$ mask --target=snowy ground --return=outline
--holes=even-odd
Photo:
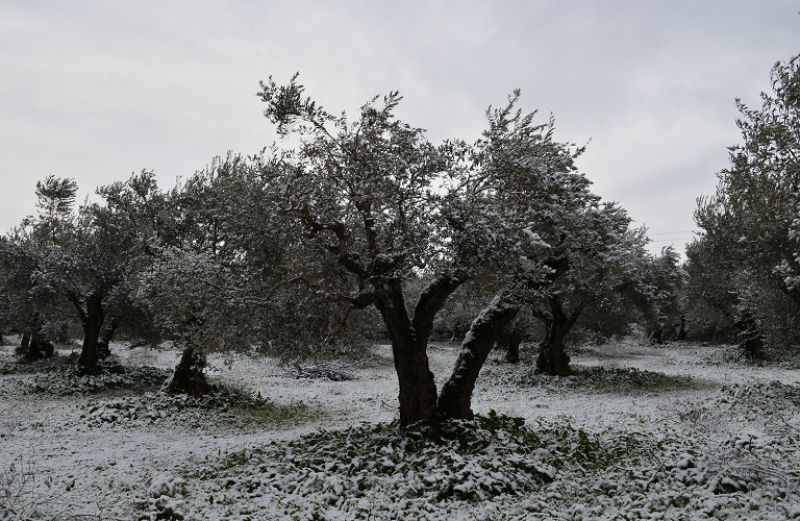
[[[210,372],[219,382],[252,390],[271,402],[254,413],[224,406],[220,409],[181,409],[180,415],[157,414],[161,401],[150,381],[139,387],[120,379],[112,389],[81,388],[78,393],[50,392],[45,375],[0,371],[0,519],[17,519],[38,512],[43,519],[138,519],[155,514],[168,502],[189,519],[394,519],[397,515],[391,484],[370,492],[372,499],[358,507],[330,498],[348,491],[335,483],[316,499],[313,491],[295,495],[286,507],[267,478],[248,486],[249,494],[231,492],[220,481],[228,470],[240,478],[274,469],[271,458],[285,458],[286,443],[323,428],[341,430],[363,423],[389,422],[395,418],[397,388],[388,347],[378,345],[367,359],[335,366],[354,380],[297,379],[274,360],[247,357],[213,358]],[[492,358],[484,369],[473,401],[476,413],[496,412],[524,418],[534,428],[562,429],[565,425],[586,431],[604,443],[617,443],[629,433],[638,437],[629,456],[595,471],[560,470],[553,483],[485,500],[478,498],[407,504],[408,519],[800,519],[800,382],[800,371],[726,361],[724,348],[681,344],[656,349],[631,342],[578,350],[572,363],[583,370],[577,378],[547,379],[532,375],[529,361],[514,367]],[[179,356],[175,351],[114,347],[122,366],[172,369]],[[441,383],[452,367],[456,349],[437,345],[430,349],[431,366]],[[139,401],[137,417],[116,417],[110,404],[129,404],[123,400]],[[0,347],[0,369],[8,366],[13,348]],[[256,457],[247,452],[273,441],[280,442]],[[310,480],[309,474],[287,472],[285,479]],[[230,464],[231,455],[243,460]]]

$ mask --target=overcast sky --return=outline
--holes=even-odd
[[[253,153],[276,139],[255,96],[259,81],[271,74],[282,81],[298,70],[309,92],[329,109],[353,111],[375,94],[397,89],[406,97],[400,112],[413,125],[427,128],[432,139],[454,136],[472,140],[480,134],[487,105],[503,103],[511,89],[522,88],[524,108],[555,115],[560,140],[590,144],[579,164],[603,197],[621,202],[638,224],[649,226],[655,249],[674,242],[680,251],[691,234],[696,196],[714,191],[716,172],[727,165],[726,147],[737,142],[735,96],[756,104],[759,92],[768,88],[771,64],[800,52],[800,1],[440,1],[146,2],[0,0],[0,231],[8,229],[34,210],[34,181],[50,174],[77,179],[83,195],[144,168],[155,170],[165,187],[204,166],[212,157],[230,150]]]

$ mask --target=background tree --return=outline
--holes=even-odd
[[[13,323],[22,333],[19,352],[26,360],[33,360],[53,354],[53,345],[51,341],[55,335],[55,330],[60,328],[58,297],[59,291],[51,281],[43,279],[41,275],[48,270],[50,260],[70,241],[75,229],[74,207],[77,190],[74,180],[57,178],[51,175],[36,184],[35,190],[37,214],[24,219],[20,226],[7,235],[3,242],[0,261],[4,268],[0,277],[5,320]]]
[[[655,343],[661,343],[667,340],[676,340],[683,325],[683,306],[681,300],[686,277],[679,255],[672,246],[662,248],[661,254],[650,258],[648,268],[646,272],[646,281],[649,287],[649,292],[647,296],[649,308],[644,321],[651,338]]]
[[[161,335],[183,348],[183,354],[168,388],[173,392],[201,394],[211,389],[204,376],[207,355],[212,352],[257,351],[297,359],[358,342],[344,310],[323,298],[328,293],[306,292],[304,286],[315,285],[335,294],[339,285],[337,279],[325,276],[330,270],[322,264],[325,259],[301,241],[302,227],[293,220],[287,220],[281,208],[275,205],[274,166],[260,157],[246,157],[230,154],[223,158],[215,158],[207,168],[197,172],[169,194],[167,204],[176,210],[170,228],[175,231],[151,242],[152,262],[140,271],[133,285],[136,289],[135,301],[147,309]],[[299,255],[307,261],[300,270],[295,264]]]
[[[796,345],[800,338],[796,317],[800,309],[800,287],[797,283],[800,272],[798,217],[800,204],[800,59],[796,57],[772,67],[772,93],[761,93],[761,108],[754,109],[737,100],[741,116],[737,121],[743,142],[730,148],[730,167],[720,172],[717,190],[713,197],[700,199],[696,215],[697,223],[702,232],[690,251],[690,263],[708,265],[707,259],[723,259],[705,278],[709,289],[704,297],[702,310],[714,312],[716,320],[724,324],[739,323],[748,338],[762,337],[769,346]],[[699,285],[692,281],[694,293]]]
[[[0,321],[8,331],[14,330],[20,332],[20,344],[17,352],[24,360],[31,361],[50,356],[54,353],[53,345],[47,333],[53,328],[49,326],[48,320],[53,321],[53,303],[48,294],[37,290],[34,283],[33,274],[36,268],[36,257],[32,242],[23,228],[18,228],[7,236],[0,238]]]
[[[624,210],[614,204],[600,204],[598,198],[589,201],[585,208],[570,218],[563,219],[561,235],[562,239],[555,251],[564,262],[564,267],[552,284],[542,290],[532,305],[532,313],[544,323],[545,335],[541,343],[536,365],[538,372],[554,375],[565,375],[570,373],[569,358],[565,350],[565,340],[588,308],[594,311],[625,305],[619,301],[636,293],[631,291],[641,285],[639,266],[643,255],[644,236],[629,230],[630,219]]]

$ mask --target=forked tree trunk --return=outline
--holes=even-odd
[[[183,352],[172,378],[167,386],[167,391],[174,394],[185,394],[193,396],[201,396],[210,391],[211,387],[207,381],[204,372],[206,361],[205,355],[193,347],[187,347]]]
[[[399,385],[399,399],[400,427],[404,428],[418,423],[435,424],[437,419],[436,408],[436,388],[433,374],[430,370],[427,354],[427,335],[419,336],[412,325],[406,310],[400,281],[392,280],[386,282],[375,304],[382,317],[392,344],[393,357]]]
[[[579,307],[571,316],[566,314],[559,299],[551,296],[550,300],[551,316],[545,321],[546,329],[546,335],[540,346],[536,364],[536,373],[558,376],[566,376],[572,372],[569,366],[570,359],[565,350],[565,340],[577,320],[583,307]]]
[[[465,338],[452,374],[442,388],[438,401],[438,408],[441,418],[460,419],[472,419],[471,400],[477,378],[479,373],[495,343],[509,322],[513,321],[519,310],[519,305],[509,302],[507,296],[501,293],[495,297],[473,322]]]
[[[81,352],[78,363],[78,373],[82,375],[94,374],[98,374],[100,371],[98,351],[98,341],[104,320],[104,312],[102,302],[102,296],[96,292],[90,295],[86,302],[86,307],[81,316],[84,333],[84,338]]]

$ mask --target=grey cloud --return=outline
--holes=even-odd
[[[580,143],[593,139],[580,164],[602,196],[619,201],[655,233],[690,229],[695,196],[714,187],[714,172],[726,165],[725,147],[736,141],[734,96],[756,103],[758,91],[767,88],[771,63],[800,52],[797,7],[793,1],[631,1],[378,2],[354,1],[336,2],[6,2],[0,5],[0,180],[0,229],[8,229],[33,210],[32,190],[35,180],[50,173],[77,178],[84,192],[143,168],[155,169],[166,186],[207,163],[211,157],[231,149],[252,153],[274,140],[255,97],[258,81],[271,74],[282,80],[299,70],[311,94],[331,108],[353,110],[374,94],[397,88],[407,97],[400,113],[414,124],[429,129],[432,138],[478,136],[487,104],[500,104],[514,87],[522,88],[524,107],[556,115],[559,138]]]

